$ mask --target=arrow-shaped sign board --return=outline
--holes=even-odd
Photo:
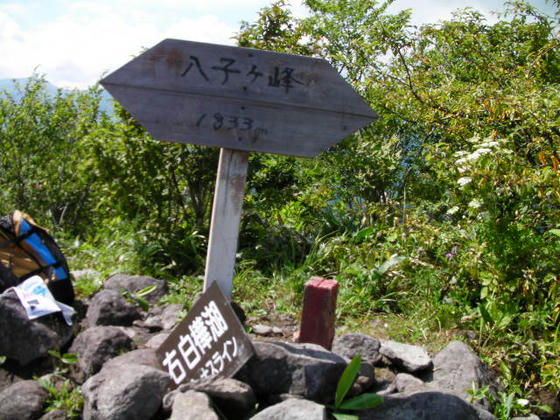
[[[221,152],[213,207],[205,276],[205,291],[214,282],[218,282],[224,294],[230,299],[247,167],[248,152],[253,151],[307,157],[313,157],[378,117],[326,60],[266,51],[170,39],[166,39],[103,79],[101,83],[148,131],[155,138],[168,141],[221,147]]]
[[[375,119],[376,114],[326,60],[275,52],[170,39],[166,39],[103,79],[101,83],[148,131],[155,138],[173,142],[190,143],[232,149],[308,157],[313,157]]]

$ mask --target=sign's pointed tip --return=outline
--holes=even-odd
[[[111,83],[112,76],[115,72],[112,73],[107,75],[100,80],[99,79],[99,83],[104,89],[109,90],[108,87]]]

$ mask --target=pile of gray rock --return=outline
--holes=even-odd
[[[454,341],[436,355],[430,355],[421,347],[381,340],[362,334],[347,334],[336,337],[331,352],[312,344],[296,344],[285,341],[262,341],[253,334],[255,354],[245,366],[232,378],[210,380],[187,384],[171,391],[169,375],[159,367],[155,351],[176,325],[183,309],[182,305],[157,306],[157,301],[167,293],[166,283],[149,277],[117,275],[106,280],[103,289],[85,303],[82,318],[73,328],[66,325],[57,313],[30,322],[12,290],[0,295],[0,354],[9,360],[0,367],[0,420],[15,419],[67,419],[65,411],[56,410],[45,413],[48,394],[38,381],[31,379],[43,365],[50,349],[78,355],[78,362],[72,373],[73,381],[81,386],[84,403],[82,415],[83,419],[155,419],[282,419],[326,419],[335,394],[338,381],[349,360],[357,354],[362,356],[361,370],[350,394],[355,396],[365,392],[375,392],[384,396],[384,403],[379,407],[358,412],[361,419],[493,419],[491,402],[483,399],[471,404],[469,390],[487,386],[494,395],[498,389],[498,379],[465,343]],[[123,297],[122,289],[132,294],[152,284],[156,289],[146,297],[151,305],[148,312]]]

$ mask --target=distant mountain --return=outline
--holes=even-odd
[[[0,92],[6,92],[13,96],[15,99],[19,99],[20,93],[17,88],[18,85],[23,88],[29,80],[28,78],[19,78],[15,79],[0,79]],[[58,90],[56,86],[47,81],[45,84],[47,92],[51,95],[55,95]]]
[[[0,79],[0,97],[2,92],[6,92],[12,96],[17,100],[21,97],[21,93],[18,91],[17,86],[24,87],[27,82],[28,82],[29,78],[19,78],[15,79]],[[100,109],[111,115],[113,114],[113,100],[110,94],[106,91],[102,90]],[[45,86],[48,94],[53,96],[57,94],[58,88],[50,82],[46,81]],[[63,92],[71,92],[71,89],[62,89]]]

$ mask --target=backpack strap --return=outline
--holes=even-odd
[[[11,216],[0,218],[0,252],[8,255],[14,252],[21,256],[20,263],[27,259],[27,265],[24,270],[22,265],[16,263],[13,267],[19,267],[18,276],[15,275],[15,270],[10,267],[3,267],[12,270],[17,283],[39,274],[45,280],[56,299],[70,305],[74,299],[74,292],[68,267],[65,259],[60,249],[52,237],[28,215],[15,209]],[[4,281],[5,284],[13,282],[11,278]]]

